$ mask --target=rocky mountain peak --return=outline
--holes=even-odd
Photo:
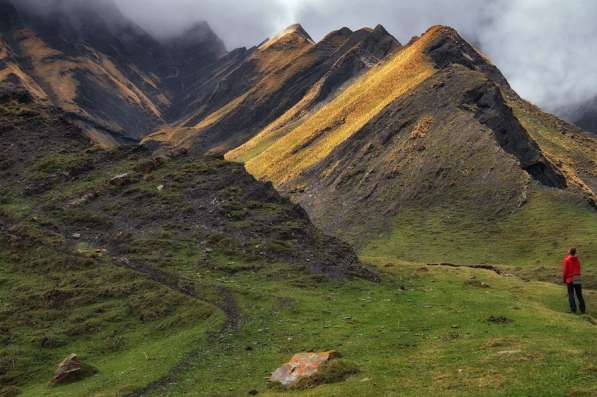
[[[268,40],[261,44],[258,48],[260,50],[266,50],[270,48],[281,49],[290,49],[300,47],[309,44],[314,44],[314,41],[311,37],[300,24],[293,24]]]
[[[501,73],[491,62],[491,61],[472,46],[454,29],[448,26],[440,25],[435,25],[428,29],[418,40],[424,39],[426,44],[423,50],[430,59],[437,69],[442,69],[452,64],[460,64],[470,69],[479,71],[484,73],[501,86],[509,87],[507,81]]]

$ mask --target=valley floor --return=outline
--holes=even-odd
[[[47,373],[22,390],[24,396],[116,396],[129,395],[169,396],[243,396],[253,389],[265,396],[597,396],[597,368],[594,358],[597,353],[597,322],[592,316],[568,315],[564,287],[550,283],[522,280],[514,276],[500,275],[488,270],[429,266],[377,257],[363,258],[378,266],[384,277],[380,284],[363,281],[339,282],[326,281],[282,268],[242,273],[211,281],[231,291],[240,312],[236,326],[222,329],[223,313],[207,324],[211,332],[204,333],[203,326],[190,325],[187,329],[153,342],[146,341],[124,353],[108,355],[92,363],[100,369],[97,374],[80,382],[55,388],[46,386]],[[360,371],[343,382],[319,386],[308,390],[282,391],[268,388],[265,378],[295,352],[337,349]],[[590,314],[597,309],[597,291],[585,292]],[[187,270],[184,276],[204,284],[206,278]],[[155,380],[159,381],[141,392],[133,392]],[[82,344],[77,347],[84,353],[87,347]]]

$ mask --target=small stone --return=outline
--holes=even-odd
[[[73,233],[72,236],[73,239],[79,239],[81,238],[81,234],[79,233]]]
[[[164,185],[159,185],[158,187],[157,185],[157,190],[160,191],[162,191],[164,189]]]
[[[505,351],[500,351],[496,354],[501,355],[510,355],[517,354],[523,352],[520,350],[503,350]]]

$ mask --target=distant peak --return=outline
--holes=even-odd
[[[348,38],[354,33],[350,28],[346,27],[343,27],[339,29],[331,32],[326,35],[321,41],[321,43],[324,43],[335,40],[339,38],[347,39]]]
[[[388,32],[383,25],[379,24],[374,28],[375,33],[376,32],[378,32],[384,34],[389,34]]]
[[[310,35],[307,33],[301,25],[297,23],[289,26],[281,32],[271,38],[267,40],[258,47],[261,51],[271,47],[276,44],[281,43],[287,43],[294,42],[294,44],[307,43],[314,44],[314,42]]]

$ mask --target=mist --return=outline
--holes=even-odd
[[[159,39],[177,35],[196,22],[207,21],[218,36],[223,39],[229,50],[241,46],[251,47],[293,23],[300,22],[316,41],[332,30],[345,26],[355,29],[382,24],[404,44],[413,36],[419,35],[432,25],[443,24],[453,26],[468,40],[478,47],[499,67],[515,90],[522,96],[549,111],[573,118],[573,110],[597,95],[597,68],[594,63],[597,53],[597,1],[591,0],[562,1],[558,0],[492,0],[488,1],[468,0],[420,0],[416,2],[404,0],[133,0],[114,0],[122,13]],[[20,0],[34,3],[41,9],[57,3],[102,4],[111,0]]]

